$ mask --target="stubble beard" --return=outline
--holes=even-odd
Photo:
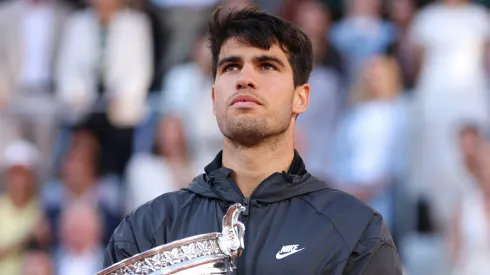
[[[253,148],[266,145],[271,147],[281,137],[282,137],[289,128],[291,118],[284,115],[279,119],[275,120],[271,126],[267,121],[266,118],[242,117],[233,118],[217,117],[218,126],[225,137],[233,144],[238,147]]]

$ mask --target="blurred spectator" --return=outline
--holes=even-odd
[[[396,161],[401,159],[400,155],[404,154],[403,139],[406,135],[406,107],[399,95],[402,91],[401,77],[399,68],[395,60],[391,58],[380,56],[368,61],[363,68],[359,82],[352,94],[352,105],[340,122],[336,140],[335,165],[332,170],[332,174],[336,187],[349,193],[369,204],[382,214],[388,226],[393,230],[394,212],[393,183],[399,175],[403,163]]]
[[[100,148],[96,140],[91,132],[83,129],[75,130],[72,142],[62,165],[60,181],[51,182],[44,187],[43,192],[43,198],[45,206],[46,215],[52,230],[52,244],[56,246],[59,242],[60,233],[59,222],[63,210],[69,205],[76,202],[84,202],[89,204],[96,208],[103,217],[104,225],[104,230],[102,236],[103,240],[107,243],[113,231],[119,223],[122,217],[122,209],[121,204],[122,200],[119,195],[118,185],[104,176],[103,178],[98,175],[97,165]]]
[[[414,56],[414,49],[409,32],[409,28],[413,17],[416,11],[416,7],[415,0],[394,0],[389,2],[389,16],[395,25],[396,27],[396,39],[389,50],[390,54],[394,55],[400,65],[403,79],[404,91],[408,92],[415,87],[415,68],[413,56]]]
[[[247,6],[252,5],[254,1],[252,0],[221,0],[220,6],[222,6],[226,7],[230,9],[241,9]]]
[[[37,197],[37,172],[39,168],[40,156],[36,147],[32,144],[25,141],[17,141],[7,147],[5,154],[6,163],[2,170],[2,181],[5,186],[6,192],[0,198],[0,274],[19,275],[21,270],[22,250],[35,235],[35,230],[42,216],[42,212]]]
[[[285,4],[289,1],[287,0],[256,0],[254,1],[253,1],[255,5],[259,7],[263,10],[267,11],[273,14],[278,14],[282,6],[287,5]],[[299,3],[299,0],[295,0],[298,1]],[[290,19],[285,19],[288,20]]]
[[[68,275],[92,275],[103,269],[104,246],[101,242],[102,229],[101,220],[95,208],[92,208],[90,204],[84,203],[70,203],[63,211],[60,221],[61,235],[61,242],[55,253],[54,258],[57,274]]]
[[[101,144],[102,152],[102,172],[121,175],[132,151],[132,147],[134,127],[143,120],[146,112],[146,99],[152,76],[152,46],[150,24],[145,14],[127,9],[123,7],[124,0],[91,0],[89,9],[75,13],[67,24],[59,61],[57,79],[58,95],[65,108],[64,118],[68,119],[72,123],[85,122],[90,128],[94,130]]]
[[[139,154],[134,156],[129,163],[127,173],[127,198],[125,201],[127,213],[128,212],[162,194],[180,189],[185,187],[191,183],[195,171],[191,166],[190,154],[188,150],[183,128],[182,120],[176,116],[168,115],[163,118],[160,122],[155,140],[154,151],[150,154]]]
[[[217,124],[216,119],[213,114],[213,104],[211,95],[213,82],[211,58],[211,54],[207,44],[207,32],[203,32],[195,40],[193,52],[193,58],[191,62],[175,67],[169,72],[165,79],[163,94],[162,110],[163,114],[173,114],[182,118],[185,132],[185,138],[190,144],[191,155],[193,162],[193,167],[201,169],[211,162],[219,151],[222,150],[223,136]]]
[[[167,47],[169,43],[169,37],[170,31],[168,27],[163,23],[161,18],[159,17],[157,8],[153,5],[151,1],[145,0],[126,0],[131,8],[138,10],[146,14],[148,18],[151,25],[151,30],[153,45],[152,43],[153,53],[152,59],[153,61],[153,72],[152,83],[150,87],[150,92],[157,92],[161,90],[161,80],[164,74],[164,66],[163,61]]]
[[[301,1],[289,1],[287,2],[289,6],[284,6],[285,12],[284,10],[285,16],[291,17],[291,21],[302,28],[302,29],[307,31],[310,36],[317,40],[314,44],[314,46],[319,46],[321,50],[317,51],[315,59],[321,62],[323,66],[336,71],[339,76],[343,76],[344,70],[340,53],[335,46],[330,43],[330,37],[324,35],[330,32],[332,20],[330,11],[326,5],[317,0],[303,0]],[[317,20],[313,20],[308,16],[303,14],[307,13]]]
[[[346,6],[346,16],[338,23],[334,25],[330,34],[331,42],[341,53],[346,63],[347,79],[351,81],[355,79],[358,72],[365,61],[374,56],[385,52],[388,47],[395,40],[395,29],[393,25],[381,18],[381,0],[348,0],[343,2]]]
[[[311,2],[311,0],[284,0],[284,2],[281,6],[278,11],[278,15],[285,20],[291,21],[295,20],[295,19],[297,12],[296,8],[306,2]]]
[[[44,160],[43,165],[50,170],[52,163],[53,138],[56,132],[56,105],[53,92],[53,76],[56,65],[56,54],[59,48],[62,30],[70,11],[69,7],[65,4],[56,0],[14,0],[0,4],[0,75],[0,130],[0,151],[9,141],[7,132],[13,132],[19,136],[33,140],[40,150]]]
[[[163,24],[169,28],[169,39],[168,50],[165,55],[164,64],[166,71],[171,69],[172,67],[188,61],[190,57],[189,55],[192,51],[194,38],[198,35],[201,26],[206,25],[213,8],[221,1],[219,0],[150,0],[154,5],[160,9],[159,13]]]
[[[485,70],[485,57],[490,35],[490,22],[487,11],[483,7],[466,0],[441,0],[427,6],[416,14],[411,27],[411,38],[416,48],[416,64],[420,71],[416,86],[415,102],[416,114],[416,140],[411,184],[416,192],[427,196],[432,212],[437,230],[446,231],[454,203],[467,188],[459,179],[464,172],[458,156],[457,141],[457,129],[461,121],[470,119],[482,123],[488,123],[489,110],[488,103],[488,88]]]
[[[33,245],[27,248],[25,253],[23,254],[21,275],[52,275],[56,274],[52,260],[50,255],[48,251],[44,250],[39,247]]]
[[[460,202],[453,213],[452,227],[450,238],[451,257],[453,269],[453,274],[471,274],[480,275],[487,274],[490,269],[490,226],[490,175],[489,171],[490,163],[490,145],[488,141],[483,142],[480,132],[480,128],[476,125],[467,125],[460,130],[460,149],[462,153],[462,157],[473,183],[470,189],[464,193]]]
[[[324,66],[322,62],[327,50],[324,35],[328,26],[328,13],[320,3],[315,1],[304,1],[296,7],[296,12],[293,22],[309,36],[312,42],[313,48],[313,69],[310,76],[309,83],[311,87],[310,96],[310,103],[307,112],[299,116],[297,120],[297,132],[296,147],[300,152],[308,168],[315,176],[326,179],[328,172],[330,160],[333,136],[333,132],[341,106],[341,100],[339,80],[338,74],[331,68]]]

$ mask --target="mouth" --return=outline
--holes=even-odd
[[[243,107],[247,107],[257,105],[262,105],[259,100],[252,96],[246,95],[239,95],[235,97],[234,97],[230,105],[230,106]]]

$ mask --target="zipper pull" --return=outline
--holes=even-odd
[[[245,207],[245,211],[243,212],[242,213],[243,216],[248,216],[249,214],[249,206],[250,198],[248,197],[246,198],[244,198],[243,201],[243,206]]]

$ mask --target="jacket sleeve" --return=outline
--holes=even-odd
[[[105,252],[103,266],[105,268],[110,266],[125,259],[141,252],[137,244],[130,218],[127,216],[114,231],[108,244]]]
[[[345,266],[342,275],[402,275],[401,261],[391,235],[386,225],[379,214],[375,214],[363,233],[362,237],[354,248]]]

